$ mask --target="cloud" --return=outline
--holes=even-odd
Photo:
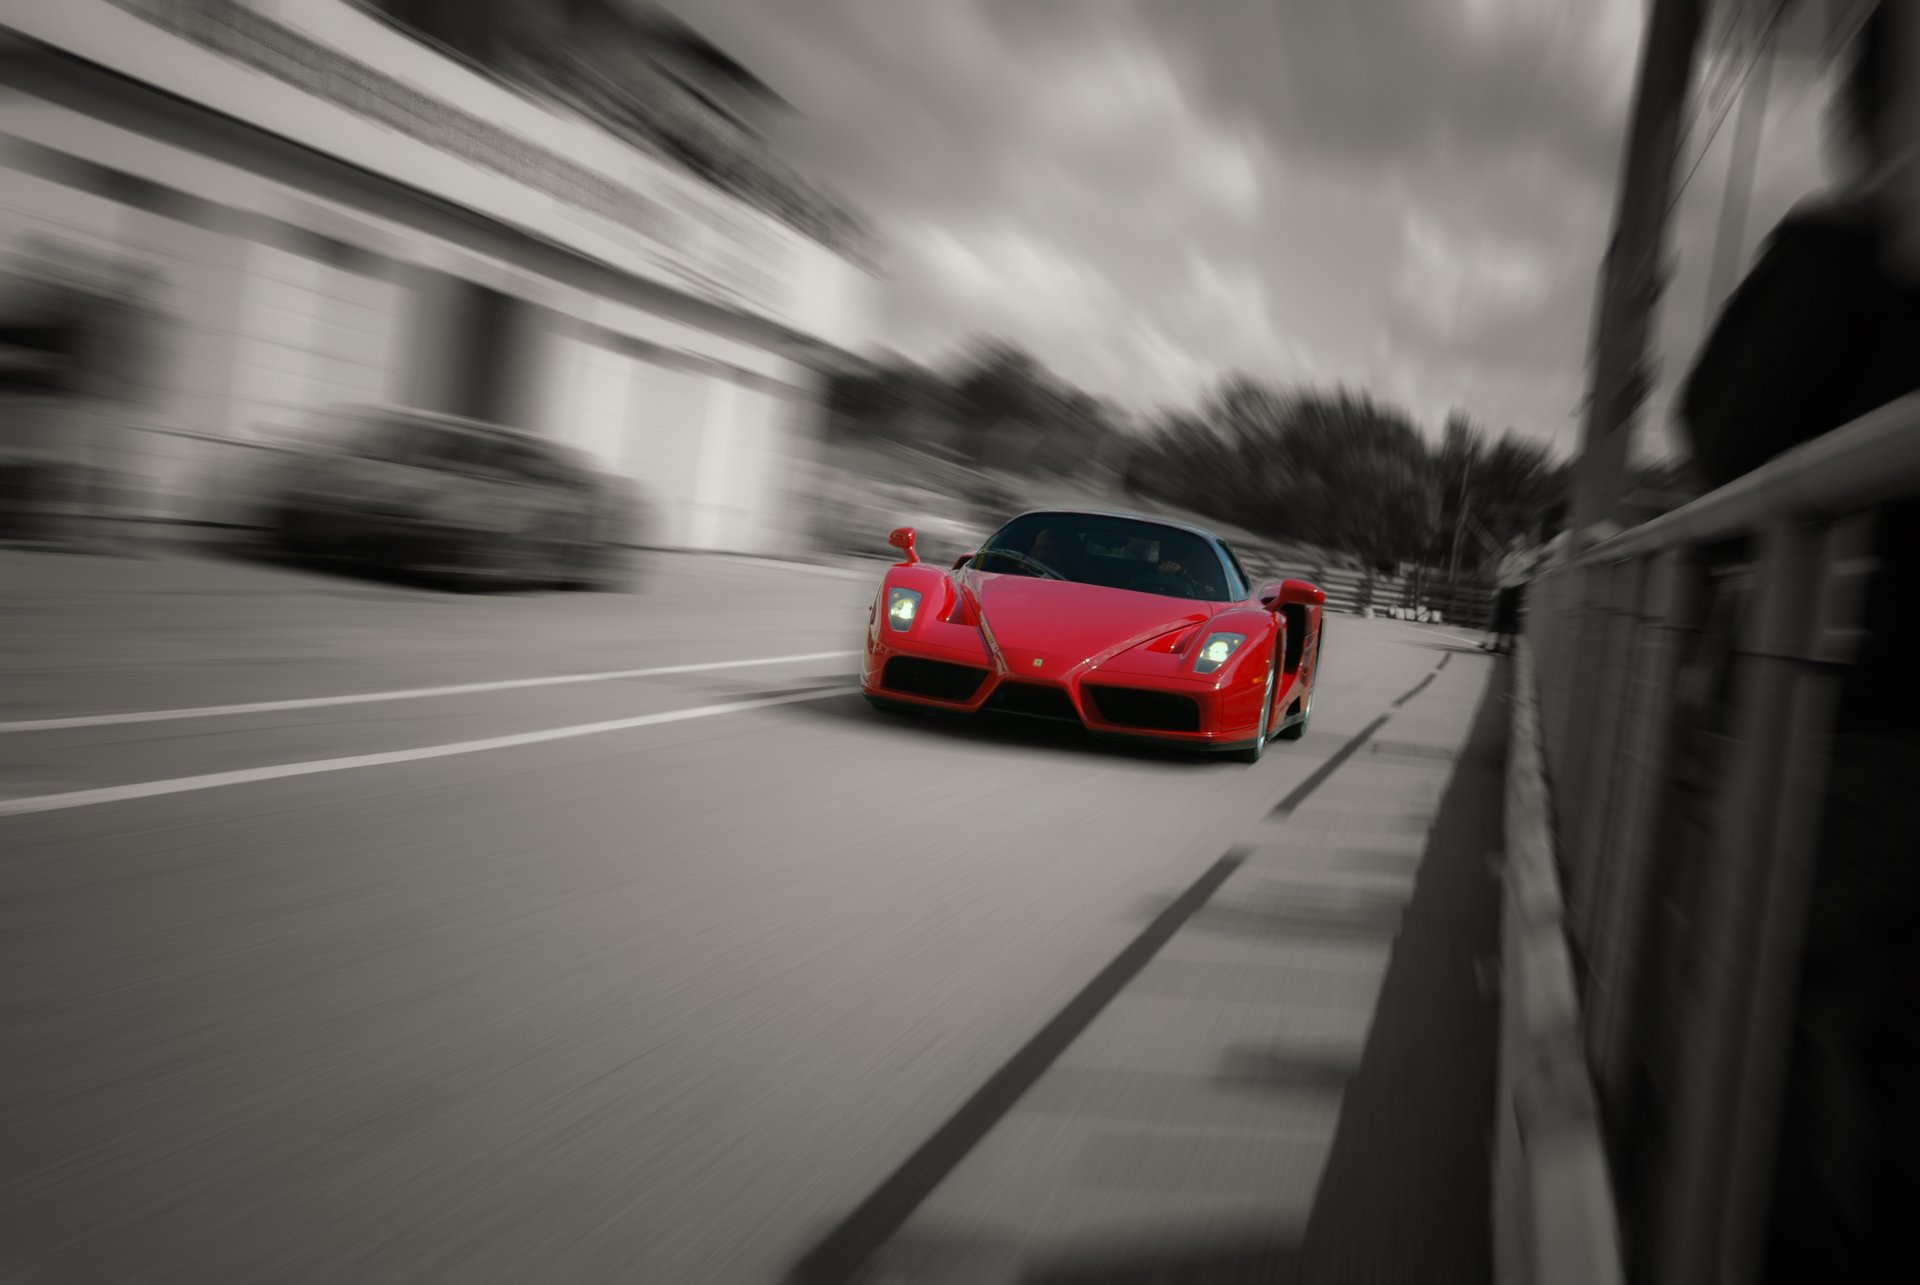
[[[1446,167],[1520,149],[1555,157],[1570,172],[1609,173],[1615,163],[1640,24],[1638,0],[1594,0],[1578,5],[1530,0],[1328,0],[1282,5],[1265,0],[1215,0],[1200,7],[1141,3],[1138,10],[1183,67],[1211,112],[1251,123],[1280,151],[1346,169]]]
[[[1188,402],[1199,397],[1220,378],[1222,371],[1216,363],[1192,350],[1154,322],[1138,318],[1126,323],[1124,338],[1126,356],[1139,364],[1148,376],[1148,383],[1169,400]]]
[[[1348,384],[1398,398],[1432,429],[1455,402],[1490,423],[1570,446],[1584,383],[1594,283],[1614,211],[1623,131],[1643,23],[1643,0],[1209,0],[1199,5],[1153,0],[808,0],[705,0],[689,17],[792,100],[807,117],[791,141],[797,157],[864,207],[897,244],[882,335],[907,353],[932,357],[979,330],[999,330],[1090,390],[1141,407],[1187,396],[1223,371]],[[1754,216],[1811,188],[1804,127],[1771,131],[1783,163],[1765,173]],[[1700,217],[1687,205],[1675,234],[1684,273],[1706,273]],[[1782,96],[1802,95],[1807,76],[1789,67]],[[1694,186],[1718,188],[1706,164]]]
[[[1415,322],[1441,334],[1476,329],[1497,320],[1531,312],[1545,301],[1552,285],[1547,255],[1530,244],[1509,242],[1489,235],[1452,229],[1422,211],[1410,210],[1405,217],[1401,264],[1396,297]]]
[[[960,311],[991,320],[1029,340],[1070,333],[1095,323],[1117,303],[1112,285],[1087,262],[1016,226],[1000,225],[965,234],[933,223],[907,229],[900,238],[902,249],[912,262],[903,269],[909,280],[921,283]]]
[[[1188,258],[1190,288],[1188,303],[1190,312],[1197,324],[1221,323],[1237,333],[1263,341],[1272,341],[1274,334],[1264,283],[1251,265],[1241,265],[1230,273],[1224,271],[1198,250],[1189,248]]]

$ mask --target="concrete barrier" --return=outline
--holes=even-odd
[[[1564,930],[1562,896],[1554,857],[1551,799],[1544,768],[1532,650],[1523,639],[1515,646],[1504,820],[1500,1053],[1495,1128],[1493,1233],[1497,1285],[1618,1285],[1623,1279],[1616,1213],[1601,1135],[1598,1107],[1585,1056],[1578,996]]]

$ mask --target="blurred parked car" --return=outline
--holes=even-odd
[[[382,566],[470,585],[480,583],[548,584],[569,588],[614,588],[626,583],[645,511],[636,486],[597,467],[581,452],[521,431],[418,411],[380,408],[349,412],[322,444],[297,446],[283,463],[266,498],[268,530],[286,549],[299,555]]]

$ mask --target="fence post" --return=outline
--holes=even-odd
[[[1608,966],[1603,954],[1610,944],[1597,936],[1599,912],[1612,879],[1616,856],[1610,839],[1617,832],[1626,776],[1623,743],[1630,729],[1625,718],[1627,688],[1634,671],[1634,640],[1638,625],[1637,606],[1645,560],[1634,559],[1610,565],[1601,572],[1601,600],[1604,605],[1598,631],[1598,653],[1587,680],[1597,689],[1587,772],[1591,778],[1593,805],[1584,817],[1581,831],[1571,838],[1580,850],[1578,865],[1586,871],[1577,901],[1570,909],[1570,931],[1574,933],[1588,966],[1582,981],[1583,1000],[1591,995],[1596,972]]]
[[[1596,749],[1594,738],[1583,731],[1594,727],[1595,711],[1601,700],[1600,684],[1595,680],[1603,650],[1607,624],[1606,567],[1589,564],[1576,569],[1571,585],[1575,630],[1568,649],[1571,667],[1564,679],[1569,695],[1564,729],[1565,755],[1556,783],[1559,841],[1571,928],[1582,925],[1592,872],[1586,863],[1587,847],[1583,840],[1599,802],[1592,770]],[[1587,942],[1577,937],[1572,940],[1578,975],[1584,977]]]
[[[1646,878],[1654,851],[1670,760],[1674,690],[1685,634],[1698,629],[1702,588],[1700,563],[1687,552],[1671,550],[1651,557],[1640,592],[1641,632],[1635,653],[1627,716],[1632,732],[1623,749],[1630,781],[1619,824],[1611,833],[1614,872],[1602,899],[1596,939],[1607,941],[1608,966],[1591,993],[1588,1015],[1588,1043],[1604,1103],[1617,1104],[1630,1069],[1638,1018],[1636,1002],[1647,925]]]
[[[1785,1088],[1807,926],[1807,906],[1819,860],[1820,829],[1830,762],[1830,744],[1845,666],[1854,660],[1872,547],[1872,514],[1833,523],[1819,542],[1810,568],[1817,582],[1798,601],[1803,619],[1792,635],[1799,646],[1786,658],[1792,666],[1774,801],[1775,820],[1762,853],[1749,1001],[1751,1012],[1733,1086],[1728,1182],[1721,1251],[1728,1281],[1757,1281],[1765,1254],[1765,1228],[1777,1155],[1779,1112]]]
[[[1563,569],[1558,579],[1555,604],[1556,642],[1552,676],[1554,721],[1549,749],[1549,766],[1554,780],[1556,797],[1555,820],[1556,835],[1564,829],[1564,812],[1571,804],[1573,788],[1568,758],[1569,750],[1568,732],[1572,698],[1568,680],[1575,664],[1580,627],[1578,601],[1580,568],[1570,565]]]
[[[1688,1037],[1681,1051],[1673,1093],[1674,1147],[1655,1252],[1655,1280],[1690,1285],[1726,1280],[1723,1270],[1736,1128],[1742,1122],[1739,1092],[1754,1014],[1755,952],[1761,939],[1781,811],[1783,740],[1792,727],[1788,713],[1812,629],[1808,606],[1819,583],[1820,551],[1811,529],[1783,521],[1762,533],[1756,601],[1736,640],[1732,759],[1714,800],[1712,838],[1701,872],[1686,994],[1678,996]]]

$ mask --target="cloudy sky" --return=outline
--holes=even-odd
[[[1191,399],[1229,369],[1290,381],[1360,386],[1405,405],[1433,432],[1450,406],[1571,450],[1576,433],[1596,269],[1613,210],[1621,144],[1641,32],[1640,0],[686,0],[676,9],[768,80],[805,115],[789,150],[873,217],[890,244],[884,342],[913,357],[938,361],[974,332],[1012,337],[1078,385],[1142,409]],[[1783,62],[1773,75],[1768,128],[1749,241],[1821,180],[1822,92],[1806,66]],[[1661,336],[1666,366],[1677,370],[1701,332],[1706,275],[1733,126],[1727,123],[1684,196],[1677,225],[1679,269]],[[1709,82],[1743,66],[1744,56],[1708,60]]]

